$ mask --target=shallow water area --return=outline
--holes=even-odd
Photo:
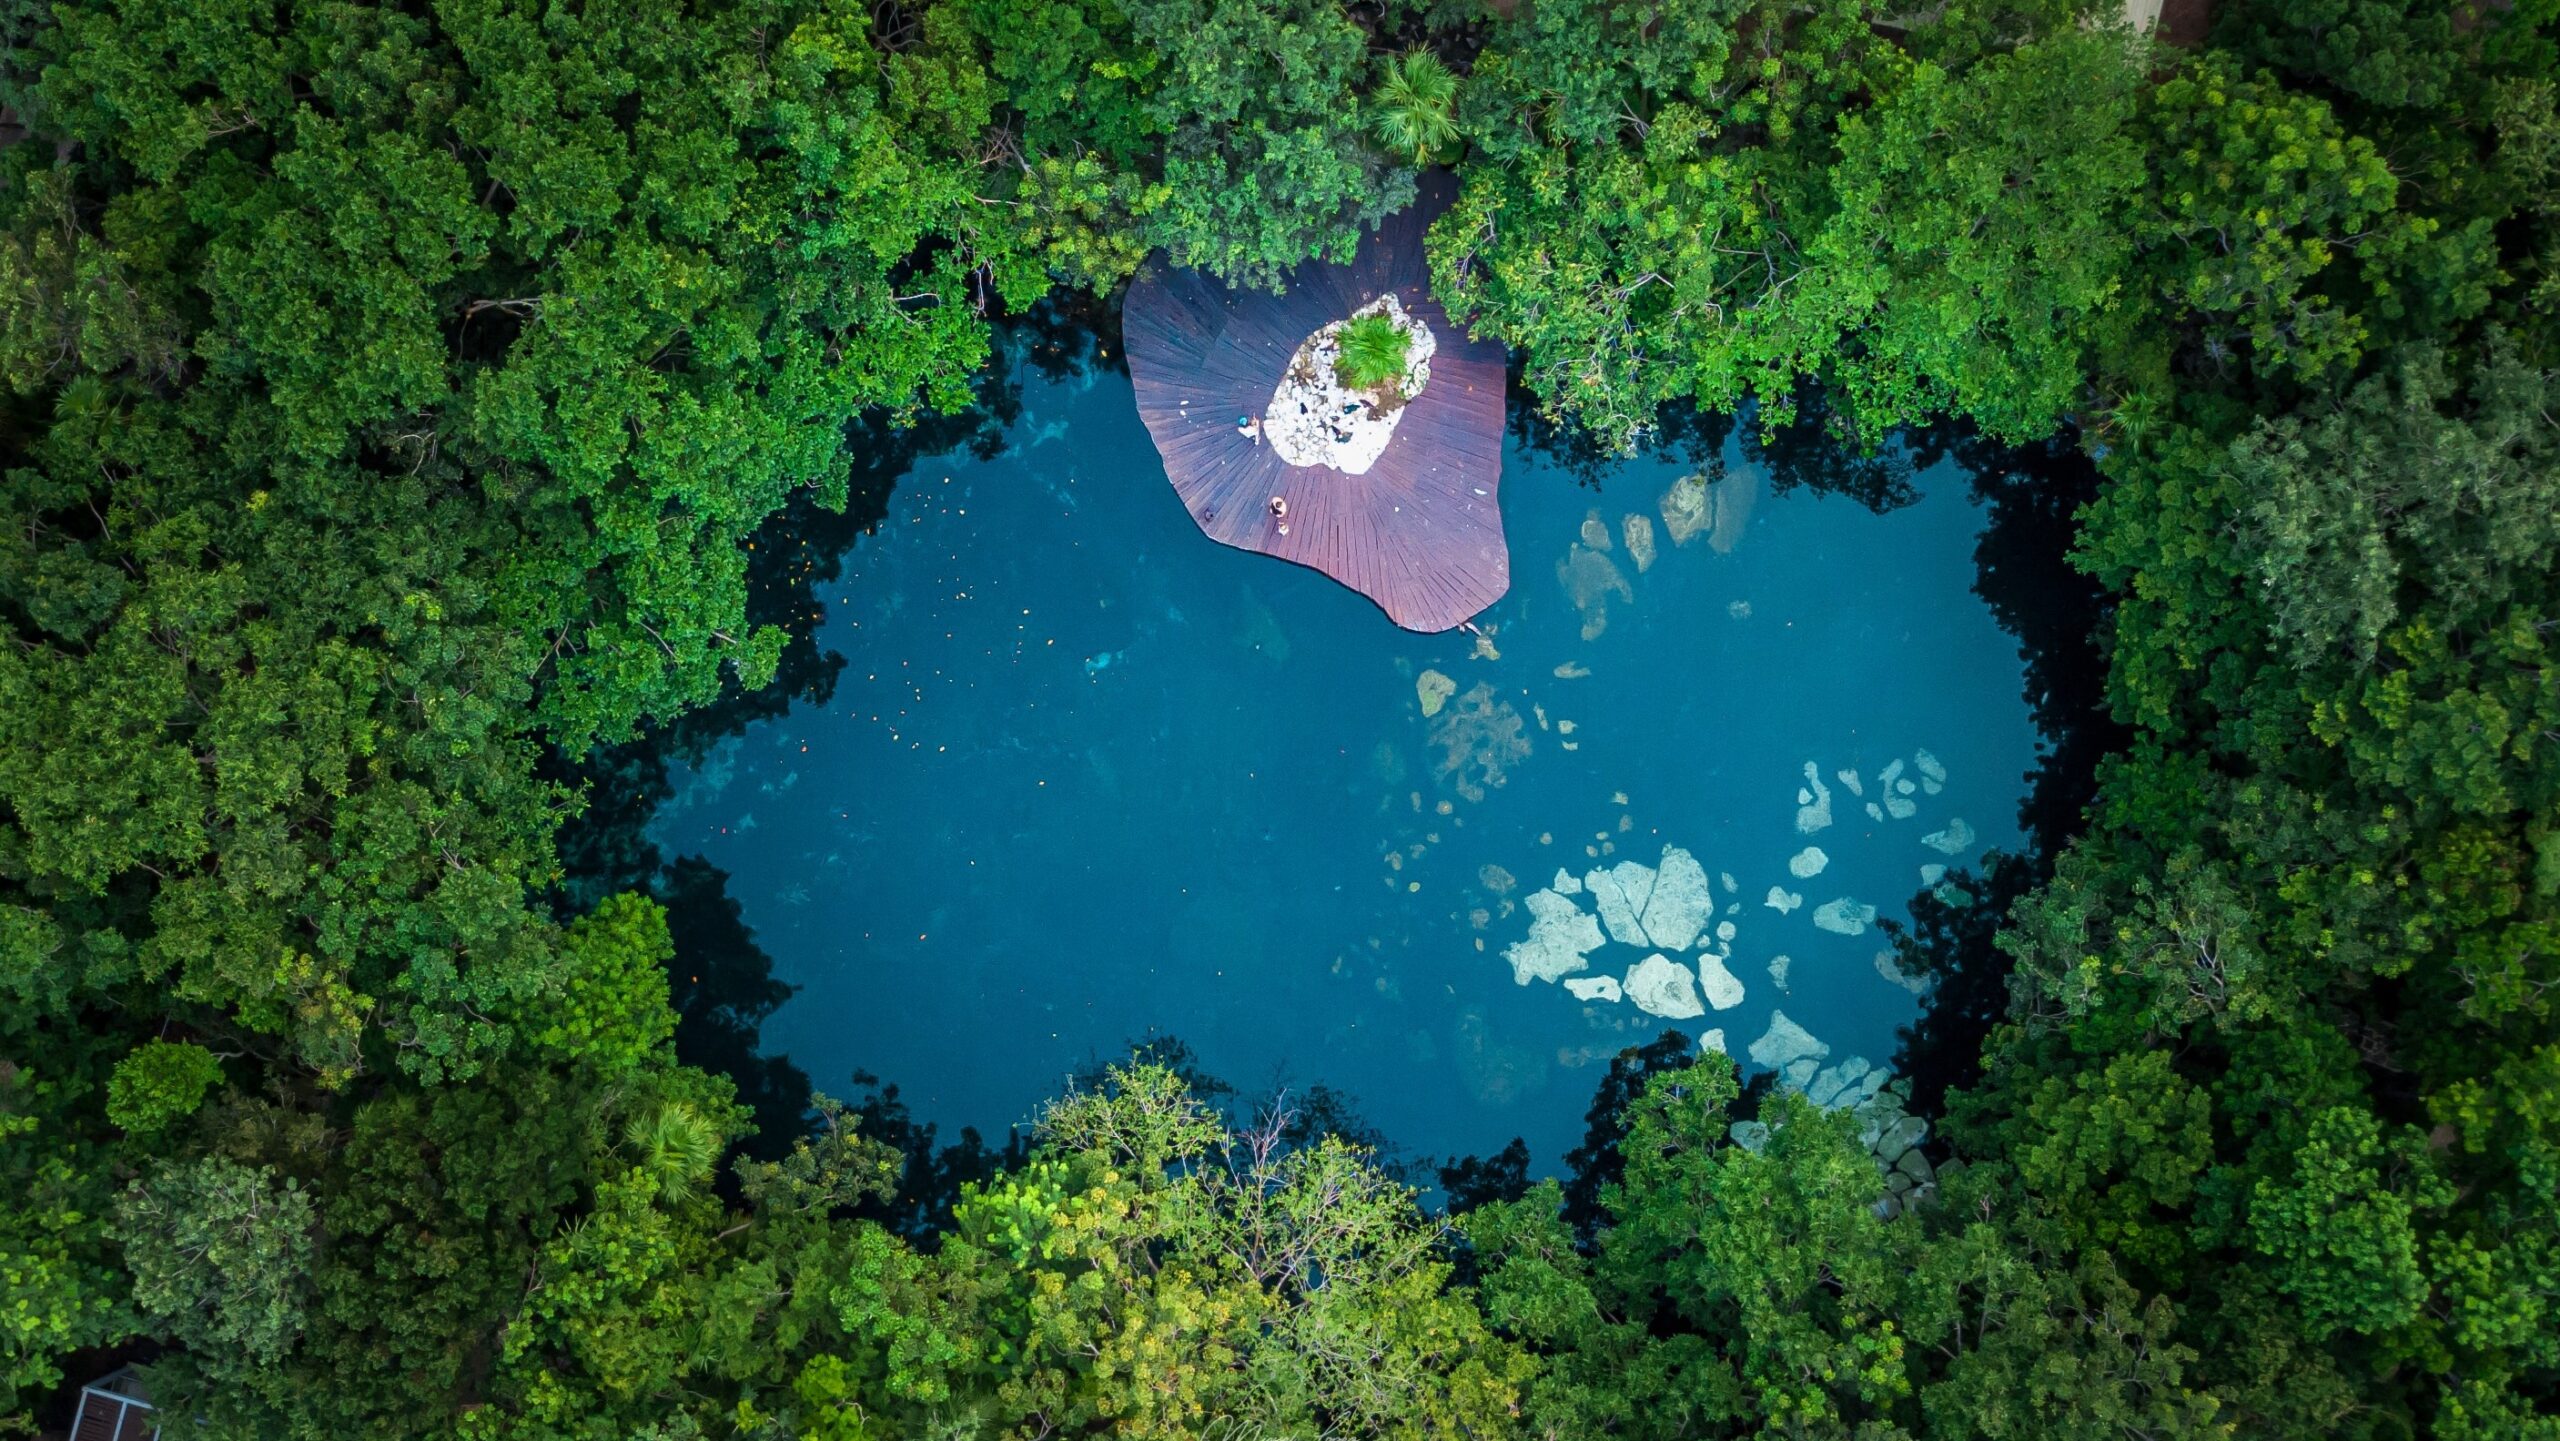
[[[921,458],[817,600],[819,645],[846,658],[831,698],[754,725],[684,773],[651,827],[659,847],[723,867],[745,920],[798,995],[765,1022],[761,1039],[836,1093],[857,1067],[896,1082],[921,1120],[996,1129],[1023,1119],[1075,1069],[1153,1030],[1182,1037],[1208,1069],[1247,1089],[1322,1081],[1349,1093],[1387,1138],[1418,1154],[1488,1152],[1524,1135],[1540,1171],[1559,1167],[1611,1055],[1675,1025],[1693,1037],[1718,1028],[1737,1057],[1783,1012],[1831,1048],[1885,1063],[1922,1000],[1875,964],[1887,943],[1865,910],[1896,918],[1942,868],[2018,842],[2016,808],[2036,750],[2016,645],[1972,591],[1981,514],[1951,463],[1920,474],[1917,502],[1885,513],[1809,488],[1778,495],[1731,441],[1712,491],[1665,496],[1695,465],[1653,456],[1612,468],[1595,491],[1515,439],[1501,480],[1514,586],[1469,635],[1398,631],[1368,600],[1311,571],[1217,545],[1199,534],[1167,483],[1121,374],[1094,367],[1061,382],[1028,372],[1003,455]],[[1682,901],[1696,935],[1616,934],[1585,876],[1630,861],[1659,867],[1671,847],[1693,856],[1710,895]],[[1509,951],[1532,936],[1531,897],[1565,873],[1603,938],[1563,980],[1517,981]],[[1695,1019],[1649,1015],[1615,985],[1658,954],[1705,977]]]

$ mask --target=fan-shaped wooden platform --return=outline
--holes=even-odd
[[[1505,354],[1498,341],[1470,341],[1429,293],[1423,232],[1456,196],[1455,180],[1437,171],[1424,177],[1417,204],[1387,219],[1349,264],[1308,263],[1289,274],[1284,295],[1234,291],[1199,272],[1175,272],[1133,282],[1124,306],[1124,340],[1138,407],[1175,489],[1200,529],[1215,541],[1313,567],[1374,599],[1399,626],[1420,631],[1446,630],[1482,611],[1508,589],[1508,559],[1498,500],[1504,426]],[[1436,335],[1429,384],[1408,404],[1384,453],[1366,475],[1352,476],[1326,466],[1296,467],[1237,433],[1237,416],[1264,412],[1291,357],[1310,334],[1389,290]],[[1286,536],[1268,505],[1274,496],[1287,500]]]

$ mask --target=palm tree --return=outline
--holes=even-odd
[[[1455,117],[1458,80],[1435,54],[1418,48],[1388,62],[1384,77],[1371,97],[1373,131],[1384,145],[1399,153],[1410,154],[1415,164],[1423,164],[1453,144],[1459,136]]]

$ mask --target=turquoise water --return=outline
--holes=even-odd
[[[2017,645],[1973,591],[1983,513],[1951,462],[1918,471],[1909,502],[1883,511],[1817,487],[1780,488],[1736,440],[1710,466],[1726,502],[1721,526],[1673,545],[1660,499],[1700,458],[1659,456],[1582,473],[1514,440],[1501,479],[1513,589],[1480,619],[1487,638],[1400,632],[1365,599],[1312,572],[1209,543],[1176,502],[1117,371],[1090,366],[1062,381],[1023,370],[1020,411],[992,458],[965,451],[918,460],[807,607],[818,646],[844,660],[830,695],[752,724],[677,773],[649,833],[666,855],[706,858],[795,996],[763,1022],[762,1040],[838,1095],[856,1068],[896,1081],[919,1119],[1002,1132],[1083,1066],[1153,1031],[1181,1036],[1209,1069],[1250,1090],[1321,1081],[1348,1093],[1385,1136],[1420,1153],[1489,1152],[1522,1135],[1545,1170],[1572,1144],[1610,1055],[1674,1025],[1692,1037],[1716,1027],[1739,1056],[1780,1010],[1843,1055],[1888,1059],[1922,1001],[1877,968],[1886,937],[1818,929],[1816,908],[1846,899],[1903,917],[1929,866],[2018,845],[2017,809],[2037,753]],[[1566,873],[1661,860],[1667,846],[1689,851],[1712,879],[1738,1005],[1677,1022],[1515,977],[1504,952],[1530,932],[1525,897]],[[1573,980],[1622,975],[1655,949],[1609,940]],[[1808,761],[1831,797],[1827,829],[1798,830]],[[1914,815],[1868,816],[1898,759]],[[1658,553],[1643,570],[1629,552],[1626,516],[1648,520]],[[1456,694],[1428,719],[1418,681],[1445,675]],[[1788,864],[1811,844],[1828,865],[1803,879]],[[1924,749],[1946,776],[1937,794],[1918,785]],[[1803,898],[1790,914],[1765,904],[1773,885]]]

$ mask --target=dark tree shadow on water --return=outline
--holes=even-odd
[[[1619,1147],[1626,1133],[1628,1107],[1655,1075],[1685,1070],[1697,1064],[1698,1055],[1689,1035],[1671,1028],[1644,1045],[1621,1050],[1612,1060],[1587,1113],[1585,1141],[1564,1158],[1569,1175],[1564,1187],[1564,1218],[1584,1244],[1589,1244],[1605,1220],[1602,1191],[1624,1179],[1624,1161]]]
[[[857,1092],[847,1100],[865,1136],[888,1143],[905,1158],[899,1184],[888,1201],[864,1201],[853,1214],[877,1222],[917,1244],[930,1247],[954,1224],[954,1209],[968,1186],[986,1184],[1000,1173],[1020,1167],[1029,1157],[1032,1142],[1026,1127],[1013,1128],[1000,1146],[990,1146],[976,1126],[963,1126],[955,1143],[941,1145],[936,1124],[917,1121],[901,1098],[899,1088],[859,1069],[851,1076]]]
[[[1553,422],[1539,411],[1536,397],[1522,387],[1517,362],[1510,372],[1508,428],[1515,443],[1586,488],[1601,491],[1635,459],[1664,464],[1716,481],[1728,472],[1728,444],[1737,443],[1741,465],[1765,471],[1772,493],[1782,495],[1799,489],[1847,498],[1879,514],[1913,503],[1920,494],[1915,477],[1945,457],[1952,442],[1945,426],[1896,433],[1872,448],[1845,440],[1819,390],[1809,387],[1797,400],[1797,418],[1788,425],[1763,430],[1754,406],[1731,412],[1711,412],[1689,404],[1664,405],[1635,457],[1623,456],[1598,444],[1581,427]]]
[[[1115,363],[1116,335],[1094,330],[1091,316],[1066,307],[1048,307],[999,331],[999,360],[979,375],[975,407],[900,425],[875,412],[848,425],[842,505],[813,490],[800,491],[757,534],[746,559],[749,624],[779,626],[788,635],[773,683],[751,692],[732,685],[722,696],[623,744],[598,747],[581,758],[549,753],[543,772],[575,793],[581,807],[557,835],[564,876],[552,894],[553,909],[565,922],[621,891],[648,894],[666,907],[677,953],[670,970],[680,1061],[731,1076],[759,1129],[745,1149],[770,1160],[806,1131],[812,1117],[810,1077],[786,1057],[763,1054],[760,1025],[792,995],[727,889],[728,874],[698,857],[667,857],[648,836],[650,821],[672,794],[675,768],[700,766],[721,742],[799,706],[823,707],[832,699],[846,659],[820,645],[828,585],[840,578],[850,553],[885,520],[894,489],[924,457],[962,451],[984,460],[996,456],[1022,410],[1023,376],[1032,371],[1054,379]],[[945,1169],[967,1170],[972,1162],[956,1157]],[[892,1116],[893,1087],[880,1114]]]
[[[2059,854],[2084,828],[2100,761],[2126,744],[2131,735],[2106,708],[2106,659],[2100,647],[2110,614],[2103,589],[2068,563],[2080,509],[2096,496],[2100,477],[2067,436],[2030,447],[2004,448],[1975,437],[1959,437],[1950,449],[1973,473],[1973,494],[1989,513],[1976,549],[1976,592],[2019,645],[2027,704],[2038,734],[2038,759],[2027,774],[2018,817],[2025,844],[2018,853],[1993,853],[1980,873],[1950,872],[1948,892],[1925,890],[1912,900],[1913,923],[1885,922],[1901,971],[1931,984],[1921,1018],[1903,1029],[1894,1069],[1910,1079],[1912,1111],[1933,1116],[1947,1093],[1980,1079],[1982,1045],[2006,1011],[2011,960],[1994,942],[2014,901],[2047,881]]]

